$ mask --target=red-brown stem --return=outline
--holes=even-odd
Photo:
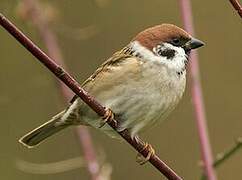
[[[106,108],[101,105],[96,99],[83,89],[81,87],[78,82],[71,77],[62,67],[58,65],[38,47],[14,25],[4,16],[0,12],[0,22],[1,26],[5,29],[14,37],[33,55],[53,73],[64,83],[77,95],[91,108],[100,116],[103,118],[106,112]],[[128,142],[135,149],[141,154],[145,157],[147,156],[149,152],[147,148],[145,148],[145,143],[141,140],[132,139],[129,132],[125,130],[121,132],[117,131],[117,120],[113,119],[109,121],[108,120],[108,124]],[[166,177],[171,180],[181,180],[182,178],[177,175],[172,169],[161,160],[160,160],[158,156],[154,154],[150,157],[149,162]]]
[[[215,171],[213,167],[213,160],[211,148],[209,140],[208,132],[207,128],[205,111],[204,106],[202,91],[200,79],[199,67],[198,60],[198,55],[196,51],[192,51],[190,55],[190,61],[191,59],[190,68],[191,83],[192,99],[193,103],[195,112],[197,127],[199,135],[200,145],[202,158],[204,166],[204,170],[208,180],[217,180]],[[192,16],[192,11],[191,7],[190,0],[179,0],[180,9],[184,26],[184,29],[192,35],[194,35],[194,32]]]
[[[45,18],[46,17],[41,16],[41,11],[40,6],[38,0],[23,0],[25,11],[26,9],[27,16],[29,16],[32,22],[35,26],[44,42],[45,46],[47,47],[47,51],[50,57],[56,62],[60,65],[65,68],[66,67],[63,58],[60,48],[57,42],[57,39],[55,35],[49,27],[49,25]],[[91,136],[87,128],[83,126],[79,126],[76,130],[76,134],[78,135],[78,140],[82,146],[82,149],[84,154],[84,158],[87,164],[87,167],[92,180],[98,180],[98,178],[100,167],[96,157],[96,153],[94,149],[92,141]],[[58,80],[58,85],[65,102],[67,102],[73,97],[73,93],[64,84],[59,81]]]
[[[241,18],[242,18],[242,7],[238,1],[236,0],[230,0],[230,2],[236,11],[237,11]]]

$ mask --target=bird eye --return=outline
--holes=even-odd
[[[178,39],[173,39],[172,42],[173,45],[179,45],[180,44],[180,40]]]

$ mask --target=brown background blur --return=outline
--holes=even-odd
[[[35,175],[22,172],[16,168],[16,161],[20,159],[37,163],[54,162],[82,155],[80,148],[73,132],[69,129],[50,139],[35,149],[26,149],[17,142],[19,137],[47,120],[59,111],[63,109],[64,105],[57,89],[54,76],[8,34],[0,27],[0,112],[1,116],[0,137],[1,146],[0,161],[0,179],[36,180],[45,179],[74,180],[89,179],[85,168],[81,168],[64,173],[48,175]],[[82,83],[95,69],[101,63],[115,51],[126,45],[135,34],[147,27],[166,22],[182,26],[178,4],[175,0],[168,1],[156,0],[124,0],[120,1],[104,0],[74,0],[70,1],[64,0],[53,0],[48,2],[58,11],[58,16],[54,20],[53,29],[57,33],[60,45],[70,72]],[[232,8],[228,1],[214,0],[216,1],[204,0],[202,1],[193,1],[193,11],[196,37],[204,41],[207,45],[199,50],[201,74],[210,137],[214,155],[233,145],[235,138],[242,136],[242,48],[242,27],[241,20]],[[201,172],[199,165],[200,156],[198,138],[191,100],[190,87],[188,82],[186,94],[176,110],[169,116],[169,120],[142,134],[143,138],[153,144],[159,156],[172,167],[184,178],[190,180],[199,179]],[[90,129],[98,152],[104,151],[108,162],[112,165],[113,170],[112,175],[112,180],[135,179],[143,180],[148,179],[156,180],[162,179],[159,173],[149,164],[140,167],[135,161],[135,153],[129,145],[113,140],[96,130]],[[44,45],[32,24],[22,20],[16,12],[18,1],[10,0],[0,0],[0,11],[6,15],[41,47],[45,49]],[[237,179],[242,179],[242,151],[240,151],[216,170],[220,180]],[[92,29],[87,31],[90,37],[82,33],[77,33],[77,29],[92,25]]]

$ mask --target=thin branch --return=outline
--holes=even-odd
[[[26,173],[30,174],[47,175],[52,174],[61,173],[77,169],[86,167],[87,165],[86,161],[81,157],[76,157],[74,158],[73,158],[56,162],[40,164],[38,163],[34,163],[21,160],[17,160],[17,162],[16,164],[18,169]],[[110,180],[111,175],[112,171],[112,166],[108,164],[105,164],[100,167],[99,175],[98,179],[101,180]]]
[[[213,165],[215,166],[213,167],[219,167],[222,163],[228,159],[239,150],[242,146],[242,138],[238,138],[235,143],[231,148],[224,152],[217,155],[215,159],[215,161]]]
[[[242,7],[238,1],[239,0],[230,0],[230,2],[236,11],[237,11],[241,18],[242,18]]]
[[[41,14],[41,4],[39,4],[38,0],[23,0],[23,6],[22,6],[26,12],[27,16],[29,16],[32,22],[35,26],[37,29],[47,48],[49,56],[64,68],[66,67],[63,58],[60,48],[58,45],[57,39],[55,35],[50,28],[50,24],[49,26],[47,19]],[[84,153],[84,157],[87,163],[87,167],[92,180],[98,180],[99,172],[100,167],[96,157],[96,154],[93,145],[92,141],[91,136],[87,128],[83,126],[79,126],[76,130],[77,136],[78,134],[78,139],[82,147]],[[60,85],[60,90],[65,102],[68,102],[73,95],[73,94],[64,84],[59,81],[58,82],[59,87]]]
[[[208,132],[207,128],[205,111],[204,106],[202,91],[199,72],[198,55],[196,51],[192,51],[190,55],[190,61],[191,59],[190,68],[191,84],[192,98],[196,117],[197,129],[198,129],[200,144],[201,151],[204,168],[205,173],[209,180],[217,180],[216,175],[213,167],[213,163],[212,152],[209,140]],[[194,32],[192,16],[192,11],[191,7],[190,0],[179,0],[180,9],[185,30],[189,32],[192,35],[194,35]]]
[[[63,82],[91,108],[96,112],[99,116],[104,117],[106,113],[106,108],[104,107],[93,97],[90,94],[80,87],[79,83],[70,76],[62,67],[58,65],[38,47],[27,37],[14,25],[4,16],[0,12],[0,22],[1,26],[5,29],[14,37],[30,52],[43,64]],[[141,140],[136,140],[136,138],[131,138],[130,134],[127,129],[121,132],[117,131],[118,126],[117,125],[118,120],[115,118],[107,122],[110,126],[126,140],[135,149],[146,158],[149,152],[147,148],[145,148],[145,143]],[[182,178],[177,175],[174,171],[161,160],[160,160],[158,156],[154,154],[150,157],[149,162],[158,170],[165,176],[169,179],[174,180],[181,180]]]
[[[215,161],[213,164],[214,167],[217,168],[221,165],[227,160],[233,156],[236,152],[242,148],[242,138],[238,138],[233,146],[226,151],[222,153],[220,153],[216,156]],[[205,180],[206,178],[206,176],[202,175],[201,180]]]
[[[73,170],[78,168],[82,168],[87,166],[86,161],[81,157],[76,157],[67,160],[57,161],[59,162],[46,163],[42,164],[29,162],[21,160],[17,160],[17,164],[18,169],[26,173],[33,174],[45,174],[49,175],[50,174],[54,174],[61,173]]]

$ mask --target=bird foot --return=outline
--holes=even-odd
[[[146,164],[144,163],[148,162],[151,157],[151,156],[155,155],[155,151],[151,145],[147,143],[145,143],[143,149],[142,148],[141,152],[146,151],[148,151],[148,153],[146,157],[145,158],[141,155],[143,154],[138,153],[136,157],[136,162],[137,162],[141,165]]]
[[[100,124],[99,128],[101,128],[107,123],[113,120],[114,118],[114,114],[111,109],[107,108],[105,115],[101,118],[104,120],[100,122]],[[116,121],[115,122],[116,124]]]

